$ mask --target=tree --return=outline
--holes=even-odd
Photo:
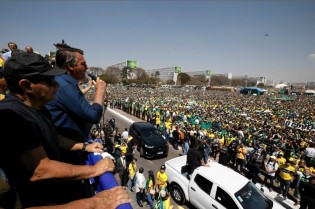
[[[121,82],[122,78],[121,79],[122,70],[116,67],[111,66],[106,69],[103,77],[105,78],[103,79],[106,83],[110,83],[114,84],[119,83]]]
[[[155,78],[159,78],[160,74],[160,72],[159,71],[155,71]]]
[[[132,73],[132,75],[133,73],[132,78],[137,80],[144,81],[148,79],[149,77],[144,69],[140,68],[135,68]]]
[[[158,84],[158,81],[159,79],[155,77],[149,77],[146,81],[147,84]]]
[[[192,77],[191,76],[189,82],[186,84],[193,85],[206,85],[207,81],[206,80],[206,76],[204,75],[196,75]]]
[[[184,73],[182,73],[182,72],[178,74],[177,78],[180,82],[180,86],[181,84],[182,86],[187,84],[190,79],[190,76],[188,74]]]
[[[214,86],[224,86],[229,85],[229,80],[226,76],[220,75],[212,75],[211,78],[211,85]]]
[[[98,77],[99,76],[103,74],[104,74],[104,69],[99,67],[89,67],[88,71],[87,72],[92,74]]]
[[[168,85],[174,85],[176,83],[174,81],[170,79],[171,80],[166,80],[165,84]]]

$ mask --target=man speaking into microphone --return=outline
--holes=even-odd
[[[57,128],[59,134],[77,141],[85,142],[90,132],[90,130],[93,124],[98,124],[102,118],[104,97],[106,90],[106,83],[102,80],[98,78],[94,78],[96,91],[95,92],[93,104],[89,104],[80,90],[78,86],[79,81],[85,78],[88,67],[84,58],[84,54],[82,50],[67,46],[56,51],[56,67],[64,69],[68,72],[64,74],[56,77],[56,81],[58,82],[59,86],[55,100],[53,100],[45,105],[51,114],[53,122]]]
[[[55,79],[59,85],[55,99],[45,104],[45,106],[50,113],[53,122],[57,129],[58,134],[78,142],[86,142],[93,124],[98,124],[101,119],[103,111],[103,102],[106,89],[106,83],[98,77],[94,82],[95,88],[94,100],[91,105],[86,99],[77,84],[82,80],[86,78],[86,72],[88,68],[84,56],[84,52],[79,49],[71,47],[65,44],[60,44],[57,51],[55,61],[56,68],[66,69],[66,73],[56,77]],[[83,155],[81,151],[62,152],[63,161],[72,164],[83,164],[86,160],[86,155]],[[75,193],[80,199],[94,194],[91,192],[86,192],[92,188],[87,180],[83,185],[80,181],[73,183],[72,187],[74,195]],[[82,151],[85,151],[86,144],[82,147]]]

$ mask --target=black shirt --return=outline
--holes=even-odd
[[[20,158],[21,154],[40,147],[43,147],[49,159],[54,160],[60,160],[61,158],[57,135],[54,125],[40,112],[26,105],[14,95],[8,95],[5,99],[0,102],[0,129],[2,136],[0,139],[1,144],[0,149],[0,165],[8,177],[9,183],[15,187],[19,195],[23,207],[43,205],[57,202],[55,198],[59,195],[59,190],[64,183],[59,183],[54,180],[44,180],[33,182],[29,180],[33,175],[33,171],[26,168],[24,160]]]
[[[201,166],[201,165],[200,161],[202,160],[202,156],[200,152],[196,149],[191,148],[188,150],[187,157],[187,165],[194,166],[192,167],[197,167]]]

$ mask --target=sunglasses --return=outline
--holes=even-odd
[[[37,76],[35,77],[36,76],[28,78],[29,82],[30,80],[31,82],[36,84],[42,82],[48,84],[49,86],[53,86],[56,85],[55,76]]]

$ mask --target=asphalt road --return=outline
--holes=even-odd
[[[138,151],[134,154],[137,159],[137,169],[138,169],[143,166],[146,179],[147,177],[147,171],[152,170],[154,171],[154,173],[158,172],[160,168],[160,166],[164,164],[167,160],[180,156],[181,152],[181,149],[177,150],[175,150],[171,145],[169,148],[169,154],[167,158],[153,159],[152,160],[141,158]],[[132,123],[133,122],[138,121],[142,121],[142,120],[136,117],[130,115],[118,109],[107,109],[105,112],[104,116],[104,120],[105,122],[114,117],[116,121],[116,125],[121,133],[123,132],[125,128],[129,128]],[[138,206],[136,202],[136,194],[128,191],[130,195],[132,201],[131,203],[133,208],[136,209],[140,209],[142,208]],[[194,209],[196,208],[188,203],[187,205],[182,206],[183,208],[188,209]],[[172,208],[176,209],[177,204],[171,199],[171,203],[174,207]],[[146,205],[147,204],[143,204],[145,209]]]

